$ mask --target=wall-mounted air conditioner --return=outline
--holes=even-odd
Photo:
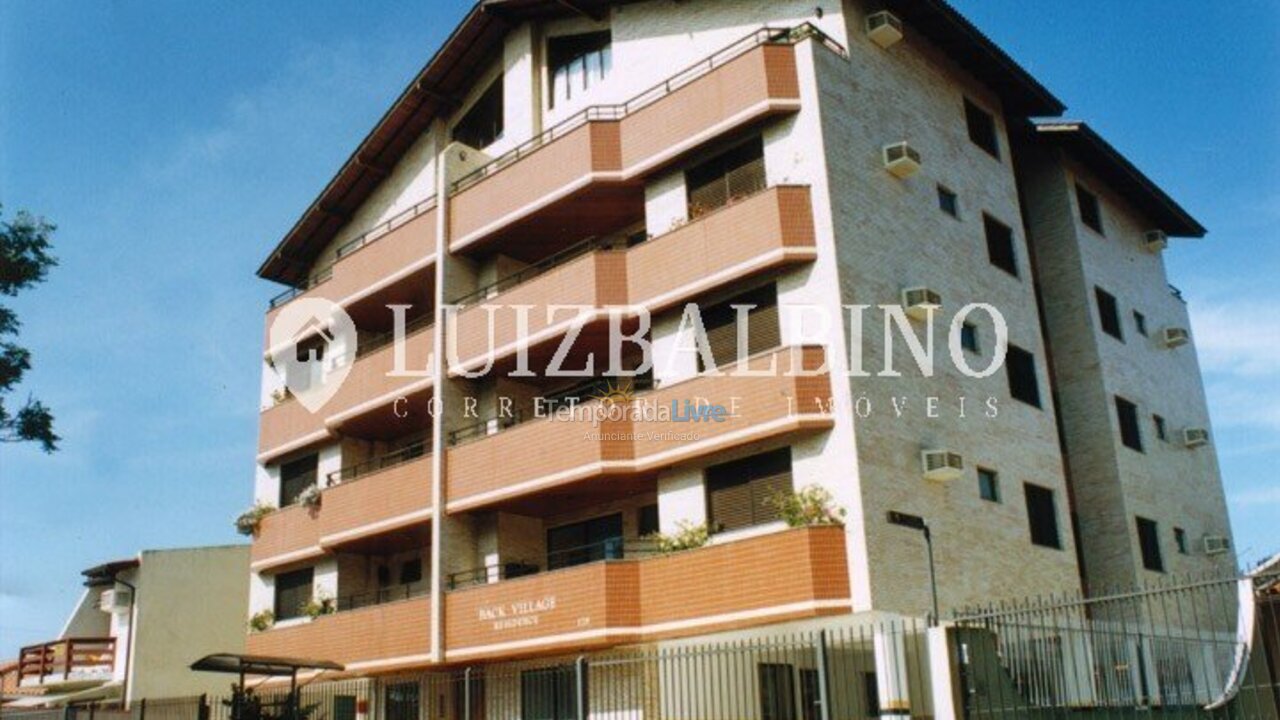
[[[132,593],[127,589],[109,589],[103,591],[99,598],[99,609],[105,612],[118,612],[126,610],[130,607],[132,599]]]
[[[930,309],[937,310],[941,308],[942,302],[940,294],[928,288],[921,287],[903,289],[901,299],[906,315],[913,319],[923,321],[927,320]]]
[[[1209,440],[1209,434],[1206,428],[1188,428],[1183,430],[1184,443],[1185,447],[1192,448],[1199,447],[1208,444]]]
[[[1164,346],[1170,348],[1174,348],[1185,344],[1190,341],[1189,331],[1187,329],[1178,327],[1166,327],[1162,333],[1162,338]]]
[[[1144,235],[1144,247],[1147,251],[1155,253],[1163,250],[1167,247],[1168,241],[1166,233],[1161,230],[1155,229],[1147,231]]]
[[[888,48],[901,40],[904,34],[902,21],[895,15],[888,11],[879,11],[869,15],[866,20],[866,33],[873,42],[882,48]]]
[[[1205,555],[1214,555],[1228,552],[1230,548],[1230,540],[1224,536],[1206,535],[1203,539],[1203,544]]]
[[[920,154],[905,141],[884,145],[883,152],[883,160],[885,169],[895,176],[901,179],[908,177],[914,174],[920,169],[922,162]]]
[[[961,476],[964,466],[963,459],[960,454],[946,450],[925,450],[921,454],[923,474],[925,479],[939,482],[955,480]]]

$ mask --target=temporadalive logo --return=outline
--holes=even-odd
[[[321,298],[300,298],[283,307],[271,324],[268,335],[270,364],[286,391],[313,414],[333,398],[349,373],[357,351],[357,331],[352,319],[339,305]]]

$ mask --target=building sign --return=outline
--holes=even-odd
[[[548,595],[534,599],[524,599],[496,605],[482,606],[477,609],[478,619],[482,622],[491,622],[495,631],[500,631],[537,625],[542,614],[556,608],[556,595]]]

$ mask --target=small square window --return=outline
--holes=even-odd
[[[994,471],[979,467],[977,471],[980,497],[984,500],[992,502],[1000,502],[1000,498],[998,474]]]
[[[1153,422],[1157,438],[1162,441],[1168,442],[1166,421],[1163,417],[1157,414],[1152,414]]]
[[[938,201],[940,209],[945,213],[953,217],[958,218],[958,197],[955,192],[942,185],[938,185],[937,188]]]
[[[964,107],[969,139],[998,160],[1000,156],[998,138],[994,117],[967,98],[964,99]]]
[[[978,329],[976,325],[971,322],[966,322],[962,323],[960,339],[962,348],[967,351],[975,353],[980,352]]]
[[[1147,336],[1148,332],[1145,315],[1135,310],[1133,313],[1135,328],[1138,333],[1143,336]]]
[[[1188,555],[1189,553],[1187,539],[1185,530],[1176,526],[1174,529],[1174,538],[1178,553],[1184,555]]]
[[[1103,229],[1100,205],[1098,197],[1077,183],[1076,188],[1076,195],[1081,220],[1085,225],[1101,235],[1105,234]]]
[[[1006,358],[1006,367],[1011,397],[1020,401],[1038,408],[1041,407],[1040,395],[1034,355],[1027,351],[1009,343]]]

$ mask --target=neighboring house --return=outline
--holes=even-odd
[[[0,705],[18,697],[18,672],[19,664],[17,660],[10,661],[0,661]]]
[[[1187,326],[1185,309],[1167,288],[1159,238],[1202,234],[1203,229],[1153,183],[1085,127],[1030,126],[1028,118],[1060,116],[1064,104],[942,0],[642,2],[487,0],[476,5],[258,270],[261,277],[290,286],[267,310],[267,325],[292,298],[329,298],[353,316],[361,340],[344,386],[316,413],[292,401],[268,403],[281,381],[265,364],[254,500],[278,508],[261,519],[253,541],[249,611],[265,628],[248,638],[250,652],[337,660],[355,675],[496,661],[737,632],[874,611],[918,617],[930,610],[930,569],[920,533],[886,521],[892,511],[923,518],[932,532],[942,610],[1043,593],[1079,593],[1083,579],[1129,583],[1159,571],[1231,572],[1230,533],[1212,444],[1182,431],[1209,427],[1193,345],[1162,333]],[[539,406],[588,406],[618,380],[601,376],[612,307],[646,308],[658,364],[633,381],[637,400],[663,409],[699,398],[738,410],[722,423],[560,421],[538,416]],[[916,372],[900,337],[894,349],[899,377],[852,377],[848,317],[820,338],[788,306],[820,306],[864,305],[861,367],[876,374],[888,354],[877,305],[893,305],[918,335],[938,304],[936,374]],[[848,513],[844,527],[787,528],[767,498],[810,486],[825,489]],[[991,303],[1003,313],[1010,348],[1004,366],[986,379],[961,374],[940,346],[950,330],[972,368],[994,361],[998,323],[982,311],[950,326],[954,313],[970,303]],[[568,368],[596,353],[595,377],[557,378],[545,372],[560,342],[577,331],[562,304],[586,308]],[[645,553],[645,536],[692,526],[710,531],[706,546],[657,558]],[[664,355],[690,339],[682,308],[698,303],[711,356]],[[803,377],[720,375],[741,359],[754,371],[799,362]],[[1134,417],[1152,434],[1158,413],[1165,442],[1131,450]],[[737,344],[734,306],[751,305],[746,347]],[[533,372],[511,377],[523,343]],[[1097,311],[1095,285],[1119,299]],[[1131,324],[1113,344],[1115,315]],[[419,697],[395,712],[417,718]],[[533,307],[522,327],[513,306]],[[499,305],[491,327],[484,303]]]
[[[179,697],[226,689],[225,679],[189,671],[190,662],[212,652],[239,652],[244,646],[248,560],[249,547],[240,545],[142,551],[134,558],[109,562],[83,571],[85,590],[56,640],[22,648],[16,673],[19,698],[9,704],[17,706],[65,705],[91,701],[129,701],[145,698]]]

